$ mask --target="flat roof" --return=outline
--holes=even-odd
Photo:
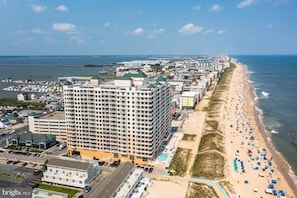
[[[182,97],[195,97],[196,93],[197,92],[183,92],[182,95]]]
[[[54,111],[54,112],[43,115],[40,117],[38,118],[45,119],[65,119],[65,112],[63,111]]]
[[[130,172],[132,171],[135,166],[135,165],[129,162],[123,162],[125,163],[121,163],[118,167],[110,176],[105,179],[103,183],[96,189],[96,192],[98,192],[98,198],[109,198],[113,195],[116,190],[122,183]]]
[[[49,158],[47,165],[49,165],[61,167],[65,167],[75,169],[87,170],[88,166],[89,168],[90,163],[77,161],[71,160],[67,160],[55,158],[51,158],[50,160]]]

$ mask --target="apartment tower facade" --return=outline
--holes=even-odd
[[[79,152],[82,157],[91,158],[128,161],[143,164],[148,163],[157,156],[164,142],[170,138],[171,132],[171,121],[170,104],[171,98],[170,89],[166,79],[160,76],[152,82],[143,72],[139,71],[136,73],[130,73],[119,77],[111,83],[99,84],[97,79],[91,79],[89,84],[75,85],[71,83],[66,83],[63,88],[64,90],[64,103],[66,127],[67,138],[68,154],[71,155],[75,152]]]

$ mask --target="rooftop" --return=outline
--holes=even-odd
[[[126,163],[121,163],[115,171],[107,178],[104,181],[98,188],[96,192],[101,196],[99,197],[111,197],[116,190],[122,183],[130,172],[132,171],[135,166],[135,165],[129,162],[124,162]]]
[[[48,119],[65,119],[65,112],[63,111],[57,111],[47,114],[44,115],[39,118]]]
[[[78,169],[85,170],[89,167],[90,163],[77,161],[71,160],[67,160],[55,158],[51,158],[50,160],[49,158],[47,165],[53,166],[64,167],[65,167],[73,169]]]

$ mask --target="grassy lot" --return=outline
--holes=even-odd
[[[182,140],[187,141],[194,141],[196,136],[195,134],[184,134]]]
[[[21,150],[20,147],[19,147],[15,145],[10,145],[4,148],[7,148],[5,149],[16,150]]]
[[[225,161],[224,157],[220,154],[216,152],[206,152],[208,153],[198,154],[196,155],[194,165],[193,164],[192,176],[197,177],[201,177],[211,179],[220,179],[224,177],[224,167]]]
[[[42,150],[34,149],[30,149],[30,152],[37,153],[42,153],[43,151]]]
[[[184,176],[184,175],[186,172],[191,151],[190,149],[177,148],[177,150],[175,154],[169,167],[169,174],[171,175],[180,176]]]
[[[37,188],[53,191],[64,193],[68,194],[68,197],[70,198],[74,197],[74,195],[78,192],[80,191],[68,188],[57,186],[53,186],[44,184],[40,184],[37,186],[35,187]]]
[[[218,196],[215,191],[211,188],[210,189],[207,185],[193,182],[189,182],[188,190],[186,198],[195,198],[199,197],[208,198],[218,198]]]
[[[217,133],[209,133],[204,135],[203,135],[200,141],[199,148],[198,147],[198,152],[202,152],[210,150],[216,150],[223,153],[224,152],[224,148],[223,137],[221,134]]]

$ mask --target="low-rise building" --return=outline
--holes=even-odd
[[[77,161],[60,159],[56,158],[51,158],[50,160],[49,158],[47,165],[47,169],[43,174],[42,181],[47,183],[56,184],[75,187],[82,188],[90,184],[91,181],[96,178],[96,177],[100,172],[100,170],[97,163],[93,163]]]
[[[195,106],[197,102],[197,93],[195,92],[183,92],[183,93],[180,98],[180,109],[188,108],[192,108],[192,110]]]
[[[12,144],[18,146],[24,146],[28,148],[49,149],[48,148],[56,144],[56,137],[53,135],[47,134],[49,135],[39,134],[33,134],[32,132],[28,131],[28,132],[20,134],[16,133],[13,134],[11,140]]]
[[[142,193],[144,192],[144,188],[141,189],[136,187],[137,186],[143,178],[142,173],[143,175],[143,169],[138,168],[133,164],[129,162],[124,162],[126,163],[121,163],[117,169],[107,178],[104,181],[97,189],[98,194],[100,198],[109,197],[122,198],[126,198],[130,197],[134,194],[134,190],[137,188],[137,194],[140,195],[135,197],[141,197]]]

